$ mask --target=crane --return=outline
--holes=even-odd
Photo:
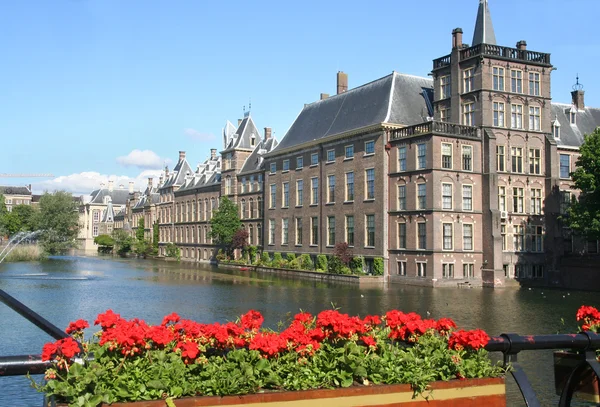
[[[56,177],[52,174],[46,173],[18,173],[14,174],[6,173],[0,173],[0,178],[18,178],[16,177],[24,178],[43,177],[48,178],[52,178]]]

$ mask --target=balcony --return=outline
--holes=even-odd
[[[405,138],[428,134],[437,134],[442,135],[463,137],[476,139],[480,139],[481,137],[476,127],[455,124],[435,121],[431,121],[411,126],[392,130],[390,136],[390,141]]]

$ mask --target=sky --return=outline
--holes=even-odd
[[[384,76],[394,71],[426,77],[432,69],[432,60],[450,53],[452,28],[463,27],[465,43],[471,42],[479,0],[379,1],[329,0],[293,2],[284,1],[128,0],[4,0],[0,14],[0,78],[0,174],[52,173],[54,178],[0,178],[0,185],[33,185],[34,194],[59,189],[86,195],[111,178],[117,185],[135,181],[139,189],[146,184],[148,175],[156,178],[165,164],[175,165],[180,150],[185,151],[192,167],[208,158],[210,148],[222,149],[222,130],[227,120],[235,124],[251,106],[251,115],[259,128],[270,127],[280,141],[304,105],[318,100],[320,92],[335,94],[337,71],[348,73],[350,89]],[[600,4],[597,0],[488,0],[498,44],[514,48],[517,41],[525,39],[530,50],[552,53],[552,95],[555,102],[571,103],[570,93],[578,73],[585,90],[586,105],[600,107],[600,82],[595,77],[600,57],[600,44],[596,27]]]

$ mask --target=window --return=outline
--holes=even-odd
[[[276,206],[276,184],[271,184],[270,187],[270,209],[274,209]]]
[[[501,145],[503,146],[498,146],[496,147],[497,157],[497,171],[505,171],[505,146]]]
[[[474,126],[475,124],[475,113],[474,115],[475,104],[471,102],[472,103],[465,103],[462,105],[463,113],[463,124],[469,126]]]
[[[417,239],[417,248],[423,250],[427,249],[426,248],[426,223],[424,222],[418,222],[417,225],[417,232],[418,230]]]
[[[311,217],[311,240],[310,244],[313,245],[318,245],[319,237],[319,226],[318,217]]]
[[[576,124],[576,109],[573,107],[572,107],[569,113],[570,123],[571,124]]]
[[[518,213],[524,213],[524,188],[514,187],[513,190],[513,212]]]
[[[275,239],[275,221],[274,219],[270,219],[269,222],[269,245],[274,245]]]
[[[327,150],[327,162],[334,162],[335,160],[335,150]]]
[[[542,226],[532,226],[528,228],[530,233],[529,238],[529,250],[532,252],[543,252],[543,230]]]
[[[335,175],[329,175],[327,178],[328,187],[327,194],[327,202],[330,203],[334,203],[335,201]]]
[[[346,201],[354,201],[354,174],[353,172],[350,172],[346,173]]]
[[[288,243],[288,238],[289,222],[288,218],[283,218],[282,221],[282,243],[283,245],[287,245]]]
[[[538,175],[541,174],[541,150],[539,149],[529,149],[529,164],[530,168],[529,170],[530,174],[534,174]]]
[[[473,224],[463,224],[463,250],[468,251],[472,251],[473,249]]]
[[[544,272],[544,266],[542,265],[532,265],[532,277],[537,278],[543,278]]]
[[[282,171],[286,172],[289,171],[290,166],[290,162],[289,159],[285,159],[284,161],[283,159],[283,164]]]
[[[240,210],[241,214],[240,218],[243,219],[247,218],[246,217],[246,212],[247,210],[245,198],[241,200]]]
[[[473,186],[471,185],[463,185],[462,188],[462,209],[465,211],[472,211],[473,209],[473,204],[472,206],[473,198]]]
[[[512,147],[511,149],[512,167],[512,172],[517,173],[523,173],[523,149],[520,147]]]
[[[426,272],[426,263],[424,262],[418,262],[416,263],[417,269],[417,277],[421,277],[422,278],[426,277],[427,273]]]
[[[406,276],[406,270],[407,262],[405,261],[398,261],[398,275],[402,276]]]
[[[451,76],[447,75],[446,76],[442,76],[440,79],[440,99],[445,99],[450,97],[451,95],[451,82],[450,77]]]
[[[366,189],[366,198],[367,200],[371,199],[375,199],[375,173],[374,169],[367,169],[366,171],[365,169]]]
[[[440,121],[443,122],[448,122],[450,119],[451,115],[451,111],[450,107],[446,106],[442,106],[444,107],[440,107]]]
[[[345,159],[350,159],[354,157],[354,145],[350,145],[345,147]]]
[[[560,191],[561,198],[560,201],[560,213],[562,214],[566,214],[571,204],[571,200],[572,200],[570,191]]]
[[[530,72],[529,75],[529,95],[534,96],[540,96],[540,74],[536,72]]]
[[[426,167],[426,144],[422,143],[424,144],[418,144],[417,149],[417,169],[425,169]]]
[[[369,247],[374,247],[375,245],[375,215],[366,215],[366,246]]]
[[[302,230],[303,232],[302,218],[296,218],[296,229],[295,233],[296,239],[296,245],[302,245]]]
[[[468,68],[463,71],[463,92],[465,93],[470,92],[474,90],[474,80],[475,68]]]
[[[318,191],[319,185],[318,178],[312,178],[311,181],[311,204],[315,205],[318,204],[319,196],[319,189]]]
[[[262,218],[263,216],[263,208],[264,210],[262,203],[262,198],[260,197],[257,198],[258,217],[258,218]]]
[[[249,228],[249,243],[250,245],[254,245],[255,244],[254,235],[254,229],[253,225],[250,225]]]
[[[227,176],[225,182],[225,194],[228,195],[232,193],[232,178],[229,176]]]
[[[297,180],[296,183],[296,206],[303,206],[303,180]]]
[[[99,222],[100,220],[100,211],[98,210],[94,210],[93,213],[93,222]],[[7,198],[6,203],[11,204],[12,204],[12,199],[8,199]]]
[[[473,170],[472,163],[473,151],[472,146],[467,146],[463,145],[462,148],[462,169],[465,171],[471,171]]]
[[[354,246],[354,216],[352,215],[348,215],[345,217],[346,223],[346,243],[350,246]]]
[[[443,228],[443,250],[452,250],[453,246],[453,224],[451,223],[444,223],[442,224]]]
[[[529,130],[532,131],[540,131],[541,129],[541,118],[540,107],[536,106],[530,106],[529,109]]]
[[[496,127],[505,127],[505,104],[501,102],[494,102],[493,105],[493,125]]]
[[[374,154],[375,150],[375,142],[373,141],[369,141],[365,142],[365,155],[369,155]]]
[[[403,146],[398,148],[398,171],[406,171],[406,151],[407,151],[405,146]]]
[[[250,215],[250,219],[254,219],[255,217],[255,210],[254,201],[251,197],[249,200],[249,207]]]
[[[444,183],[442,185],[442,209],[449,210],[451,210],[453,206],[452,197],[453,188],[452,184]]]
[[[406,249],[406,223],[402,222],[403,223],[398,223],[398,248],[401,249]]]
[[[501,224],[501,233],[502,245],[502,249],[503,251],[507,251],[507,247],[506,228],[506,224]]]
[[[297,157],[296,160],[296,169],[298,170],[303,168],[303,157]]]
[[[283,185],[283,200],[282,207],[286,208],[289,207],[289,182],[284,182]]]
[[[498,189],[498,206],[500,211],[506,211],[506,187],[504,186],[499,186]]]
[[[312,153],[311,156],[311,166],[314,166],[318,164],[318,153]]]
[[[560,139],[560,125],[557,120],[556,122],[553,122],[552,129],[553,135],[555,139]]]
[[[498,67],[494,67],[492,68],[493,78],[493,90],[500,91],[504,91],[505,86],[504,85],[505,77],[504,68]]]
[[[276,163],[274,162],[272,163],[270,163],[270,172],[271,174],[275,174],[276,172]]]
[[[511,128],[516,129],[522,129],[523,127],[523,107],[522,105],[518,105],[512,104],[511,107]]]
[[[522,71],[516,70],[511,70],[511,92],[516,93],[522,93]]]
[[[452,263],[443,263],[442,266],[442,278],[446,279],[450,279],[454,278],[454,264]]]
[[[261,191],[263,187],[263,176],[264,175],[260,174],[258,176],[258,191]]]
[[[96,225],[93,226],[93,231],[92,233],[93,237],[97,237],[99,233],[99,227]]]
[[[560,178],[570,178],[570,155],[566,154],[560,154]]]
[[[463,264],[463,278],[474,278],[474,264],[470,263],[467,263]]]
[[[417,209],[425,209],[426,207],[426,185],[427,184],[423,183],[421,184],[417,184]]]
[[[245,177],[242,177],[241,186],[241,193],[243,193],[247,192],[247,188],[246,190],[247,184],[246,180],[247,181]]]
[[[406,185],[401,185],[399,186],[398,187],[398,210],[406,210]]]
[[[514,225],[513,228],[514,231],[513,236],[513,248],[515,252],[516,252],[524,251],[524,226],[520,225]]]
[[[445,169],[452,169],[452,144],[448,143],[442,143],[442,168]]]
[[[328,216],[327,218],[328,224],[327,222],[328,240],[328,246],[334,246],[335,244],[335,216]]]

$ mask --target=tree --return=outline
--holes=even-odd
[[[112,252],[113,248],[115,245],[115,240],[109,235],[105,234],[101,234],[94,238],[94,243],[98,245],[98,251],[102,253],[108,253]]]
[[[79,220],[78,205],[70,193],[63,191],[57,191],[53,193],[44,193],[40,199],[40,208],[37,218],[37,225],[39,230],[41,230],[40,241],[43,250],[49,254],[62,254],[71,248],[76,247],[76,239],[80,230]]]
[[[159,224],[157,220],[153,225],[152,247],[152,254],[156,256],[157,254],[158,256],[159,240]]]
[[[351,249],[348,244],[349,243],[343,242],[345,243],[336,243],[334,249],[333,253],[335,257],[339,258],[339,260],[344,264],[342,265],[348,266],[353,256],[352,250]]]
[[[113,229],[112,237],[114,241],[114,246],[116,250],[119,254],[123,255],[131,251],[134,244],[134,239],[125,231],[121,229]]]
[[[141,217],[138,223],[138,226],[135,233],[136,235],[136,240],[134,244],[134,249],[137,254],[145,258],[147,256],[151,253],[153,248],[152,243],[145,238],[145,222],[144,217]]]
[[[231,246],[231,250],[242,249],[240,250],[244,251],[248,245],[248,235],[249,237],[247,230],[243,228],[237,230],[233,236]]]
[[[0,194],[0,241],[2,236],[1,235],[3,235],[7,234],[7,232],[4,228],[4,219],[5,217],[8,213],[8,211],[5,204],[5,198],[3,194]]]
[[[571,229],[591,239],[600,239],[600,129],[596,129],[592,134],[585,136],[584,141],[579,150],[581,154],[576,163],[577,169],[572,175],[574,183],[573,188],[581,190],[579,199],[574,201],[568,210],[567,215],[564,219]]]
[[[211,228],[209,235],[219,245],[226,248],[231,252],[231,247],[235,233],[242,227],[242,224],[238,214],[238,207],[231,200],[224,196],[221,200],[219,207],[213,214],[211,221]]]

